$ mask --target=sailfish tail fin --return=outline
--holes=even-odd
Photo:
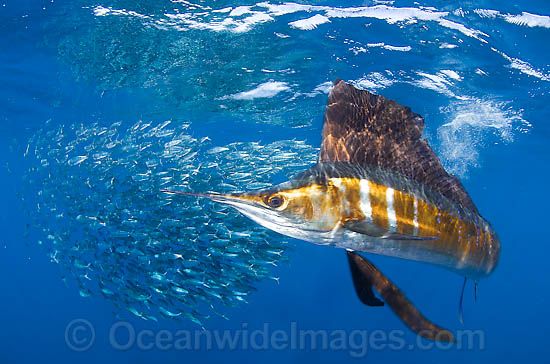
[[[395,285],[386,277],[371,263],[363,257],[351,251],[347,251],[347,255],[356,291],[361,301],[370,306],[380,306],[381,301],[375,298],[372,291],[372,286],[397,315],[412,331],[425,338],[437,341],[450,342],[455,342],[454,335],[449,331],[438,326],[426,319]]]

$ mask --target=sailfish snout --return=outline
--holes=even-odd
[[[160,192],[166,193],[197,197],[203,198],[207,198],[213,201],[222,203],[231,204],[249,204],[253,203],[251,195],[237,194],[232,194],[210,193],[200,193],[171,190],[162,189]]]

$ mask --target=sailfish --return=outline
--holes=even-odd
[[[345,249],[354,287],[361,302],[368,306],[382,306],[385,302],[410,329],[429,340],[454,341],[454,335],[425,318],[399,288],[366,258],[358,253],[373,253],[437,265],[476,281],[491,274],[497,266],[500,249],[498,237],[487,220],[483,218],[458,178],[446,172],[439,159],[422,136],[425,120],[410,109],[380,95],[376,95],[337,79],[334,83],[327,102],[318,163],[289,181],[258,191],[231,194],[201,193],[163,190],[164,192],[203,197],[231,206],[247,217],[266,228],[296,239]],[[375,290],[382,300],[374,295]]]

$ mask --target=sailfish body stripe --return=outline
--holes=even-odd
[[[386,192],[388,187],[381,185],[376,184],[368,180],[371,206],[372,210],[373,222],[377,225],[385,229],[389,228],[388,227],[388,216],[387,209]]]
[[[364,179],[361,179],[359,183],[360,197],[360,207],[365,217],[368,221],[372,221],[372,209],[370,200],[370,196],[369,181]]]
[[[415,196],[414,201],[414,220],[413,218],[414,229],[413,233],[414,235],[418,235],[419,230],[418,217],[418,200]]]
[[[395,190],[392,188],[388,188],[386,191],[387,216],[388,218],[388,226],[389,230],[394,231],[398,230],[397,229],[397,221],[396,212],[394,206],[394,196]]]

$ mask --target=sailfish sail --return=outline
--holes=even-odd
[[[324,122],[319,162],[344,162],[373,165],[396,172],[432,189],[473,212],[477,212],[477,209],[458,178],[447,173],[436,155],[422,136],[424,121],[420,115],[413,113],[410,109],[380,95],[375,95],[365,90],[360,90],[345,82],[337,79],[328,99]]]
[[[358,178],[355,166],[369,166],[401,176],[423,189],[433,191],[435,196],[432,200],[445,199],[459,211],[470,216],[479,216],[478,210],[458,178],[447,173],[426,141],[421,138],[425,120],[408,108],[386,98],[354,87],[337,79],[329,96],[325,115],[319,164],[330,164],[324,170],[340,170],[336,174],[331,171],[331,177],[347,178],[346,191],[356,186],[360,189],[361,182],[353,182]],[[434,221],[442,219],[444,208],[438,209],[412,195],[410,189],[392,187],[390,183],[382,183],[383,192],[381,197],[369,191],[365,201],[361,201],[361,206],[368,204],[366,218],[360,221],[343,222],[343,226],[358,233],[404,241],[401,246],[412,245],[411,236],[421,236],[419,216],[423,213],[422,209],[431,209],[431,216],[424,218],[427,226],[429,217]],[[360,301],[369,306],[379,306],[383,303],[375,297],[372,291],[373,287],[405,324],[422,336],[435,340],[454,341],[452,334],[427,320],[392,282],[364,257],[348,249],[347,255],[356,291]],[[447,227],[452,246],[461,243],[454,240],[454,233],[460,241],[462,230],[470,229],[472,236],[476,227],[474,223],[463,224],[451,222],[457,232]],[[498,258],[498,242],[494,236],[495,248],[490,247],[489,253],[494,250],[488,271],[492,271]],[[444,244],[441,232],[438,241],[417,245],[419,250],[424,246],[433,246],[434,251]],[[391,218],[397,233],[407,233],[390,236],[385,235],[381,225],[391,231]],[[471,247],[461,250],[466,256]],[[448,213],[446,217],[450,221],[454,218]],[[347,167],[334,167],[340,163]],[[491,234],[487,242],[493,243]],[[458,212],[455,220],[461,220]],[[484,262],[487,254],[481,254]],[[432,233],[442,229],[438,226]],[[482,265],[476,260],[475,266]],[[470,235],[470,243],[475,242]],[[368,188],[371,181],[365,183]],[[359,195],[365,194],[360,190]]]

